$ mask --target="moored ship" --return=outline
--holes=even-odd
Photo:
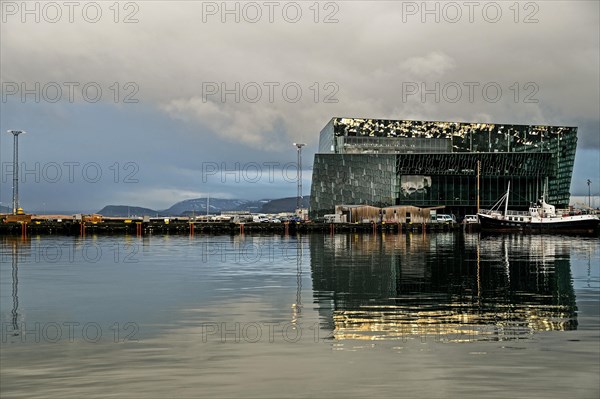
[[[478,214],[482,230],[494,232],[516,232],[539,233],[564,233],[587,234],[597,234],[600,229],[600,219],[598,215],[590,214],[576,214],[567,210],[557,210],[554,206],[547,203],[543,197],[530,206],[528,211],[516,211],[508,210],[508,201],[510,190],[510,184],[506,194],[489,210],[481,210]],[[502,212],[501,207],[504,203],[504,211]]]

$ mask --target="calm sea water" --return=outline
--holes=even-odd
[[[600,394],[600,241],[596,238],[508,235],[448,234],[257,236],[152,236],[140,238],[119,236],[0,238],[0,319],[1,323],[0,396],[13,398],[178,397],[424,397],[597,398]]]

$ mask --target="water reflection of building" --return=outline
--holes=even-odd
[[[575,296],[571,280],[568,246],[541,236],[499,237],[482,239],[474,246],[472,236],[448,234],[431,235],[386,235],[381,237],[362,235],[311,236],[310,254],[314,293],[324,328],[331,329],[336,339],[398,339],[413,336],[431,336],[452,341],[509,339],[526,337],[537,331],[577,329]]]

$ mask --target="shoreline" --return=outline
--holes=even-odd
[[[144,222],[128,219],[106,219],[101,222],[95,222],[34,220],[30,223],[0,223],[0,235],[66,235],[113,234],[138,235],[170,233],[195,235],[196,234],[224,234],[267,233],[284,234],[307,233],[368,233],[435,232],[444,232],[462,230],[464,225],[453,223],[431,223],[427,224],[413,223],[319,223],[312,222],[292,223],[252,223],[196,222],[191,223],[187,220],[151,221]],[[477,226],[473,225],[469,230],[476,231]]]

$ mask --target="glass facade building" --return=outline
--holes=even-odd
[[[317,217],[332,212],[337,204],[367,204],[382,207],[394,205],[412,205],[422,207],[445,206],[447,211],[460,215],[476,213],[477,207],[477,186],[479,180],[479,202],[481,208],[490,208],[505,192],[510,181],[511,186],[510,207],[514,209],[525,209],[539,198],[546,188],[548,202],[561,207],[567,207],[577,139],[577,127],[422,121],[333,118],[320,132],[319,151],[315,154],[311,192],[311,217]]]

